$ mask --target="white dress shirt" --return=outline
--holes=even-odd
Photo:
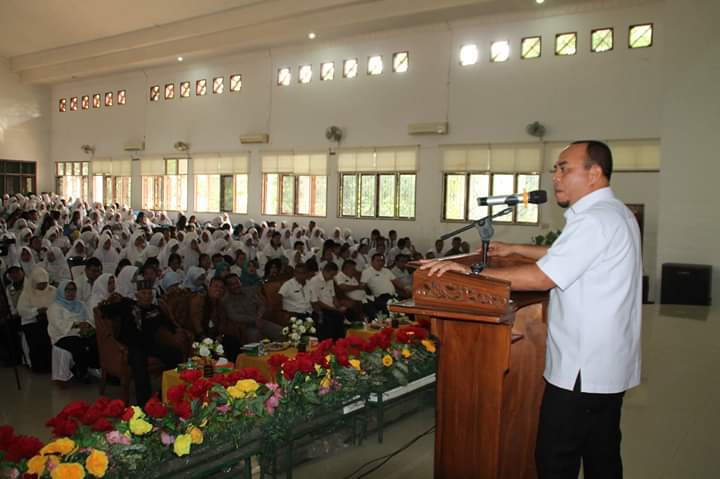
[[[322,272],[318,272],[312,279],[308,281],[310,292],[310,300],[312,303],[316,302],[320,302],[329,307],[333,307],[335,295],[334,284],[332,280],[325,280]]]
[[[367,285],[374,296],[380,296],[384,294],[396,295],[396,290],[392,281],[397,278],[388,268],[383,268],[379,271],[370,266],[362,272],[360,282]]]
[[[312,309],[310,303],[310,291],[308,282],[306,281],[305,285],[301,285],[295,278],[291,278],[282,285],[278,292],[283,298],[283,310],[296,313],[311,313]]]
[[[559,238],[536,264],[557,285],[550,294],[545,376],[548,382],[563,389],[572,390],[579,372],[581,372],[581,391],[591,393],[619,393],[640,384],[641,291],[642,279],[642,268],[639,227],[632,213],[614,195],[610,188],[603,188],[583,197],[565,212],[566,226]]]
[[[360,284],[356,278],[347,276],[341,271],[339,271],[335,278],[335,282],[339,285],[346,285],[357,286]],[[364,289],[357,289],[345,293],[346,296],[354,301],[365,302],[367,295]]]

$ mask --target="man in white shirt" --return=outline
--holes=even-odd
[[[557,203],[566,209],[566,228],[552,247],[491,243],[490,255],[505,256],[513,253],[536,259],[538,263],[500,269],[488,268],[482,274],[510,281],[515,290],[551,290],[549,310],[545,376],[547,382],[540,413],[536,458],[539,478],[577,478],[582,460],[585,478],[622,478],[620,418],[624,391],[640,384],[641,286],[642,268],[639,228],[633,215],[614,195],[609,186],[612,169],[612,155],[606,144],[596,141],[574,142],[562,152],[555,164],[553,179]],[[422,267],[429,268],[431,274],[440,274],[449,270],[468,273],[469,267],[455,263],[429,262]]]
[[[402,284],[406,291],[412,291],[412,274],[407,265],[410,257],[405,254],[398,254],[395,260],[395,264],[391,270],[391,271],[395,276]]]
[[[365,288],[358,280],[359,273],[356,269],[356,265],[355,261],[351,259],[347,259],[343,264],[342,268],[334,279],[336,284],[336,289],[341,291],[344,295],[346,299],[342,300],[350,303],[350,307],[357,315],[362,315],[364,319],[375,317],[376,311],[373,302],[374,298],[368,295]]]
[[[328,338],[337,339],[345,336],[345,329],[344,324],[347,308],[339,304],[336,298],[333,279],[338,274],[338,268],[336,264],[331,262],[327,262],[321,271],[316,274],[309,282],[310,296],[310,301],[314,311],[318,314],[319,319],[318,336],[321,341]]]
[[[305,252],[305,243],[302,241],[294,241],[294,249],[286,252],[286,256],[290,267],[295,268],[299,264],[303,264],[313,256],[313,254]]]
[[[372,256],[371,265],[362,272],[360,282],[369,289],[375,298],[375,306],[378,311],[387,312],[387,303],[391,298],[398,297],[409,297],[409,292],[389,269],[385,268],[385,258],[382,254],[378,253]]]
[[[312,315],[312,308],[310,302],[310,290],[306,279],[307,277],[306,269],[304,265],[296,265],[294,272],[294,277],[285,282],[280,288],[278,292],[282,297],[283,310],[288,312],[292,315],[299,317],[304,317]]]
[[[92,290],[94,282],[103,272],[103,266],[99,259],[94,257],[90,257],[85,262],[84,274],[80,276],[74,281],[77,288],[77,300],[88,306],[92,294]]]

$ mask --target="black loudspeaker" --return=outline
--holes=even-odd
[[[661,304],[707,305],[711,305],[712,267],[709,265],[705,265],[670,263],[664,263],[662,269]]]

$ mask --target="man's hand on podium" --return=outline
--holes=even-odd
[[[428,270],[428,276],[442,276],[445,272],[452,271],[464,274],[468,274],[472,271],[469,266],[454,262],[428,259],[418,261],[421,265],[419,269],[424,270]]]
[[[497,241],[491,241],[488,251],[489,256],[504,257],[515,253],[515,245],[501,242]],[[482,249],[478,249],[475,253],[482,254]]]

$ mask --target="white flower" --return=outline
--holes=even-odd
[[[210,338],[204,338],[202,341],[203,344],[207,345],[211,345],[213,344],[213,340]]]
[[[306,332],[306,328],[304,326],[300,326],[299,328],[299,332],[300,334],[304,334]]]
[[[285,336],[287,336],[289,334],[289,330],[288,327],[284,327],[282,330],[282,334]]]
[[[202,357],[209,357],[210,355],[210,350],[204,345],[200,347],[199,351],[199,355]]]
[[[219,355],[225,354],[224,353],[224,349],[221,343],[216,347],[215,352]]]
[[[300,339],[300,335],[296,333],[292,333],[290,336],[291,340],[296,341],[298,341]]]
[[[228,360],[225,358],[223,357],[219,358],[219,359],[216,364],[220,366],[221,365],[223,365],[228,364]]]
[[[193,349],[197,349],[199,347],[199,343],[197,342],[193,342],[192,347]]]
[[[309,331],[312,334],[316,333],[316,329],[313,327],[311,327]]]

